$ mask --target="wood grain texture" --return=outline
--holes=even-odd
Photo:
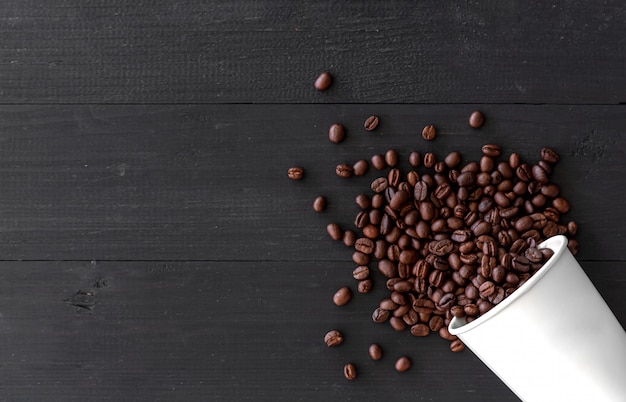
[[[352,162],[392,148],[399,150],[404,167],[410,150],[433,151],[440,158],[452,150],[461,150],[467,161],[479,159],[482,144],[499,143],[507,154],[516,150],[529,162],[537,161],[541,147],[552,146],[562,157],[552,177],[573,206],[568,218],[579,222],[582,260],[623,260],[626,214],[621,206],[626,186],[624,158],[626,139],[623,133],[626,122],[625,106],[553,106],[483,105],[488,121],[480,131],[466,126],[471,106],[426,105],[211,105],[189,106],[66,106],[3,106],[0,111],[0,255],[7,260],[169,260],[340,261],[350,257],[349,249],[331,242],[324,229],[331,220],[351,229],[357,209],[353,197],[362,192],[370,193],[369,182],[383,173],[371,169],[364,178],[341,179],[333,173],[339,162]],[[348,137],[342,144],[330,144],[327,135],[328,127],[337,120],[347,125]],[[427,123],[436,123],[440,133],[435,141],[426,143],[418,132]],[[297,183],[286,178],[287,168],[298,164],[306,168],[306,178]],[[380,114],[381,126],[371,134],[362,129],[363,120],[372,113]],[[311,203],[318,194],[326,195],[330,206],[324,214],[313,213]]]
[[[396,333],[388,325],[372,323],[369,317],[385,291],[377,287],[372,294],[358,295],[342,309],[333,305],[330,297],[339,284],[353,285],[350,263],[202,262],[198,263],[151,262],[0,262],[0,372],[3,378],[0,396],[7,401],[45,400],[54,401],[107,400],[180,401],[220,401],[227,400],[288,401],[351,400],[380,401],[393,394],[392,400],[473,401],[516,401],[516,397],[470,352],[450,353],[447,342],[434,335],[424,338],[413,338],[408,332]],[[618,284],[625,284],[626,263],[587,262],[583,265],[623,325],[626,321],[626,311]],[[333,327],[342,331],[347,339],[341,346],[329,350],[323,342],[324,333]],[[405,353],[415,362],[409,372],[400,375],[393,370],[394,359]],[[358,366],[359,378],[353,384],[343,379],[342,366],[350,360]],[[381,342],[385,355],[379,363],[369,360],[366,349],[371,342]],[[90,294],[91,309],[74,306],[77,292]]]
[[[621,1],[606,1],[601,4],[578,1],[555,4],[521,4],[511,1],[470,2],[443,4],[438,1],[333,2],[251,1],[228,2],[195,0],[175,1],[95,1],[67,0],[43,3],[30,0],[4,0],[0,6],[0,28],[2,32],[0,71],[0,103],[300,103],[317,102],[400,103],[520,103],[615,104],[626,101],[626,79],[622,71],[626,61],[626,6]],[[331,70],[337,82],[328,93],[320,94],[311,89],[314,78],[323,70]]]

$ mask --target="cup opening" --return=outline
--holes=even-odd
[[[552,249],[554,253],[550,259],[532,276],[521,286],[517,289],[509,296],[486,313],[471,322],[467,323],[465,317],[458,318],[453,317],[448,327],[448,331],[453,335],[461,334],[469,331],[485,322],[500,313],[526,293],[555,265],[556,261],[560,259],[562,255],[567,250],[568,238],[562,235],[556,235],[547,239],[538,245],[538,248],[548,248]]]

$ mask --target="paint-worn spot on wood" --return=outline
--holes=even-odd
[[[78,311],[82,310],[86,310],[92,312],[95,307],[95,292],[89,291],[78,290],[75,294],[64,300],[67,303],[78,308]]]

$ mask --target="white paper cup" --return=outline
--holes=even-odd
[[[626,333],[567,247],[567,238],[563,236],[554,236],[540,244],[540,248],[551,248],[555,253],[543,267],[510,296],[481,317],[469,323],[462,318],[453,318],[449,326],[449,332],[459,337],[472,352],[478,357],[522,400],[527,402],[544,401],[582,401],[589,402],[626,401]]]

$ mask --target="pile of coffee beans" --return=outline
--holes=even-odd
[[[464,161],[460,151],[451,151],[444,155],[411,151],[408,155],[409,171],[399,169],[400,153],[393,149],[353,163],[341,163],[336,166],[336,174],[343,178],[365,175],[371,166],[382,174],[371,181],[369,188],[354,197],[359,209],[352,228],[342,228],[338,223],[329,223],[326,228],[329,237],[353,249],[352,260],[355,265],[352,275],[359,293],[369,293],[375,284],[372,279],[374,270],[384,277],[388,293],[371,315],[373,322],[388,325],[396,331],[409,331],[413,336],[424,337],[434,332],[449,342],[450,350],[457,353],[465,349],[462,341],[448,332],[447,327],[453,317],[464,317],[469,322],[484,314],[503,301],[540,269],[553,253],[550,249],[539,249],[538,244],[551,236],[562,234],[570,238],[568,246],[573,254],[577,254],[579,245],[575,239],[577,223],[563,219],[570,209],[569,201],[561,195],[559,186],[549,178],[560,157],[556,151],[548,147],[541,149],[536,162],[527,163],[515,152],[505,155],[498,144],[486,144],[481,147],[482,155],[478,161]],[[352,297],[351,287],[343,285],[333,294],[332,300],[338,307],[348,304]],[[329,141],[338,144],[345,138],[346,128],[338,122],[329,128]],[[344,335],[332,329],[323,337],[327,346],[334,347],[343,343]],[[481,111],[473,111],[468,120],[469,126],[477,130],[485,123],[485,117]],[[424,141],[434,141],[438,134],[435,125],[429,123],[420,132]],[[395,371],[404,372],[411,368],[410,357],[402,356],[395,361]],[[381,360],[383,353],[380,344],[372,344],[367,352],[372,360]],[[372,115],[366,119],[363,126],[366,131],[375,130],[380,123],[379,117]],[[355,380],[357,373],[354,363],[344,365],[344,376],[349,380]],[[317,213],[325,210],[326,198],[319,195],[312,204]],[[290,178],[297,180],[305,174],[302,168],[294,167],[287,172]],[[322,73],[314,85],[320,90],[332,81]]]

